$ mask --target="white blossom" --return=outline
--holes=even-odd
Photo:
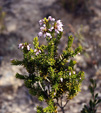
[[[38,51],[36,50],[38,49],[34,49],[34,52]]]
[[[39,32],[38,35],[40,37],[42,37],[43,33],[41,32]]]
[[[45,31],[46,27],[42,26],[44,27],[40,27],[41,32]]]
[[[55,32],[59,34],[59,32],[63,32],[63,25],[61,21],[62,20],[57,20],[56,23],[55,28]]]
[[[49,30],[50,31],[52,31],[54,29],[53,25]]]
[[[51,34],[50,33],[46,33],[46,36],[52,38]]]
[[[71,72],[69,72],[69,76],[71,76]]]
[[[55,21],[55,18],[52,18],[52,16],[50,16],[47,18],[51,21]]]
[[[73,71],[73,74],[75,74],[75,71]]]
[[[77,54],[80,55],[80,53]]]
[[[41,54],[41,50],[34,49],[35,55],[37,56],[40,52]]]
[[[46,32],[44,35],[44,38],[46,38]]]
[[[18,47],[19,49],[23,49],[24,47],[24,46],[21,42]]]
[[[63,82],[63,78],[60,78],[60,81]]]
[[[39,25],[42,25],[43,23],[43,19],[41,20],[39,20]]]
[[[29,52],[30,48],[30,45],[31,44],[27,45],[27,49]]]

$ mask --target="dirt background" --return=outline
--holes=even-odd
[[[20,66],[12,66],[9,60],[13,58],[13,59],[17,58],[21,59],[22,57],[21,51],[18,48],[18,44],[22,42],[28,42],[32,44],[32,41],[39,31],[39,28],[38,21],[44,17],[46,17],[50,15],[55,18],[57,19],[61,19],[64,25],[64,34],[59,47],[59,51],[61,52],[65,47],[66,41],[67,43],[67,38],[70,34],[74,35],[74,42],[73,47],[75,47],[80,43],[83,47],[83,51],[81,55],[74,57],[77,61],[76,71],[83,70],[85,73],[85,78],[82,85],[81,90],[81,91],[74,99],[69,102],[65,109],[66,113],[80,113],[81,110],[84,104],[88,102],[90,98],[90,94],[88,89],[89,83],[89,79],[92,78],[96,79],[97,83],[97,87],[96,92],[100,93],[99,94],[100,99],[101,97],[101,88],[100,90],[101,84],[101,1],[99,0],[93,0],[89,3],[87,7],[87,11],[80,9],[72,13],[68,12],[62,5],[63,4],[58,1],[54,0],[0,0],[0,5],[2,8],[6,13],[5,22],[4,21],[5,27],[6,29],[0,35],[0,113],[36,113],[36,106],[39,105],[45,106],[47,105],[43,102],[39,102],[36,97],[32,97],[28,92],[27,88],[24,86],[23,81],[16,79],[14,75],[16,74],[16,72],[22,73],[26,73],[26,71]],[[38,39],[40,40],[40,44],[45,43],[45,39]],[[96,113],[101,113],[101,109],[100,105]]]

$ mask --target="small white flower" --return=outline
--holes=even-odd
[[[42,26],[44,27],[40,27],[40,29],[42,32],[45,31],[46,27]]]
[[[34,52],[37,52],[37,49],[34,49]]]
[[[61,21],[62,20],[57,20],[56,23],[55,28],[55,32],[59,34],[59,32],[63,32],[63,26],[62,28],[63,25]]]
[[[40,51],[42,50],[39,50],[35,49],[34,51],[36,56],[37,55],[42,52]]]
[[[69,76],[71,76],[71,72],[69,72]]]
[[[55,18],[52,18],[52,16],[50,16],[47,18],[51,21],[55,21]]]
[[[52,21],[55,21],[55,18],[52,18]]]
[[[30,50],[30,46],[28,44],[27,46],[27,50],[29,51]]]
[[[80,53],[77,54],[80,55]]]
[[[52,38],[51,34],[50,33],[46,33],[46,36]]]
[[[43,27],[46,27],[46,24],[43,24]]]
[[[24,47],[24,46],[21,42],[18,47],[19,49],[23,49]]]
[[[39,25],[42,25],[43,23],[43,19],[41,20],[39,20]]]
[[[56,94],[56,92],[54,92],[54,97]]]
[[[46,34],[44,34],[44,38],[46,38]]]
[[[75,71],[73,71],[73,74],[75,74]]]
[[[63,78],[60,78],[60,81],[63,82]]]
[[[56,24],[58,25],[56,26],[61,26],[62,28],[63,25],[61,21],[62,20],[57,20]]]
[[[81,76],[80,79],[81,81]]]
[[[23,44],[21,43],[17,46],[20,48],[21,48]]]
[[[58,35],[59,33],[59,32],[56,28],[55,31]]]
[[[52,18],[52,16],[49,16],[48,19],[51,20]]]
[[[59,31],[63,32],[63,28],[60,26],[58,26],[58,31]]]
[[[48,30],[51,31],[55,28],[53,27],[52,27]]]
[[[39,32],[38,35],[40,37],[42,37],[43,33],[41,32]]]
[[[40,50],[37,52],[41,53],[41,50]]]
[[[38,50],[35,55],[38,55],[39,54]]]

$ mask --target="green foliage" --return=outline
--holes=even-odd
[[[97,112],[97,108],[100,103],[101,105],[101,99],[99,99],[98,94],[97,92],[95,95],[96,84],[94,80],[92,79],[90,80],[91,84],[89,87],[90,92],[92,96],[92,97],[89,102],[89,103],[88,107],[87,105],[84,105],[84,107],[81,112],[82,113],[96,113]]]
[[[37,113],[57,113],[57,106],[59,106],[62,110],[64,106],[60,106],[58,102],[58,98],[59,100],[65,93],[66,95],[67,101],[68,101],[78,94],[77,93],[80,91],[80,86],[82,82],[84,77],[84,73],[80,71],[79,73],[76,73],[74,69],[74,67],[76,63],[73,59],[74,56],[81,52],[81,47],[79,47],[74,50],[72,49],[73,37],[71,36],[68,37],[68,41],[66,49],[61,53],[61,55],[58,54],[58,46],[63,33],[64,32],[60,31],[56,34],[55,31],[57,27],[56,24],[61,22],[59,21],[54,23],[54,29],[51,30],[53,31],[48,31],[49,28],[50,30],[50,24],[49,19],[44,18],[44,22],[47,27],[44,32],[47,30],[49,36],[51,34],[50,39],[48,36],[46,37],[47,43],[47,45],[39,45],[38,37],[35,37],[33,41],[33,43],[34,49],[31,48],[28,43],[24,43],[19,45],[19,48],[22,49],[23,55],[23,59],[22,61],[16,60],[12,60],[12,64],[15,65],[22,65],[27,71],[29,75],[21,75],[17,73],[16,76],[17,78],[22,79],[24,80],[25,84],[25,85],[29,90],[30,94],[31,94],[38,97],[39,100],[41,101],[45,100],[48,106],[46,108],[38,107],[37,108]],[[70,63],[69,61],[70,59]]]

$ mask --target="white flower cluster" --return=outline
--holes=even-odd
[[[43,35],[44,38],[49,37],[47,38],[52,38],[51,32],[52,33],[54,31],[56,32],[54,33],[60,34],[58,33],[63,32],[63,25],[61,21],[61,20],[54,21],[56,20],[50,16],[49,15],[48,19],[44,18],[46,19],[39,20],[39,24],[41,27],[40,28],[40,32],[38,34],[39,37],[42,37]],[[48,28],[47,26],[48,23]]]
[[[36,57],[40,52],[41,54],[41,50],[35,49],[34,50]]]
[[[31,44],[29,44],[25,46],[26,45],[22,43],[21,42],[18,46],[18,48],[23,50],[24,48],[25,47],[26,47],[28,51],[30,50],[31,46]]]

